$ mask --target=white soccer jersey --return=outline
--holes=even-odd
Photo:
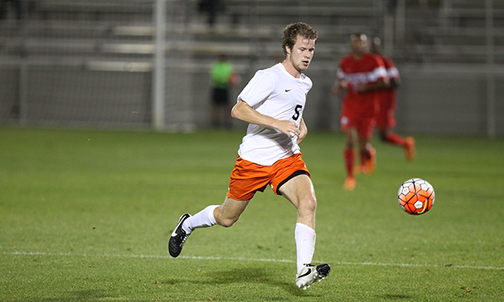
[[[238,96],[238,101],[241,99],[259,113],[272,117],[279,120],[287,120],[294,121],[299,127],[302,117],[306,101],[306,96],[312,86],[312,81],[306,75],[301,74],[300,78],[296,78],[289,74],[281,63],[279,63],[267,69],[257,71],[253,78],[249,82]],[[270,166],[280,159],[286,158],[296,153],[300,152],[296,136],[291,138],[277,130],[255,124],[249,124],[246,135],[243,139],[239,149],[238,154],[244,159],[265,166]]]

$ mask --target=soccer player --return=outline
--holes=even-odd
[[[380,139],[384,142],[403,147],[405,152],[406,158],[411,161],[415,158],[415,141],[413,137],[408,137],[404,138],[391,130],[396,125],[396,121],[394,115],[396,108],[396,88],[398,87],[400,80],[399,73],[393,61],[381,53],[381,41],[378,37],[374,37],[371,43],[371,52],[379,55],[383,59],[389,80],[389,85],[385,88],[378,91],[379,97],[379,108],[376,119],[376,124],[380,135]]]
[[[211,100],[212,106],[212,126],[215,127],[223,126],[226,128],[231,128],[231,117],[229,113],[231,106],[229,98],[229,94],[230,86],[235,83],[233,79],[235,78],[234,67],[228,60],[226,54],[221,54],[218,58],[212,65],[210,71],[210,75],[212,90]],[[221,123],[221,116],[223,112],[224,118]]]
[[[378,56],[368,52],[368,43],[366,34],[359,33],[350,35],[352,53],[340,60],[335,86],[333,91],[335,95],[341,95],[343,90],[347,89],[342,104],[340,120],[341,128],[346,136],[344,151],[345,168],[347,176],[343,187],[348,190],[354,190],[356,185],[354,174],[355,153],[354,148],[358,147],[360,158],[360,165],[355,170],[369,174],[373,172],[376,164],[376,152],[369,141],[373,133],[378,103],[378,97],[377,90],[387,86],[388,80],[383,60]]]
[[[299,145],[307,135],[307,128],[302,115],[306,104],[306,96],[312,86],[312,81],[303,73],[309,66],[313,58],[318,35],[312,27],[304,23],[294,23],[287,26],[283,32],[282,46],[285,56],[284,61],[266,69],[257,72],[237,97],[237,102],[231,112],[232,117],[249,123],[246,134],[239,148],[235,166],[231,174],[229,188],[223,204],[209,206],[192,216],[188,214],[182,215],[169,240],[169,252],[172,257],[178,257],[187,238],[196,228],[209,227],[217,224],[226,227],[232,226],[240,217],[257,191],[263,191],[269,185],[276,194],[284,196],[297,210],[297,222],[294,229],[297,254],[297,271],[295,282],[298,287],[305,289],[314,282],[323,280],[329,274],[330,268],[329,264],[311,265],[315,247],[315,217],[317,201],[309,172],[301,156]]]

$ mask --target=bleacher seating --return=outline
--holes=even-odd
[[[38,2],[36,11],[40,18],[44,20],[83,20],[106,21],[122,21],[127,20],[135,22],[147,22],[151,19],[153,8],[152,1],[142,0],[110,0],[106,1],[98,0],[88,0],[84,1],[76,0],[45,0]]]
[[[265,56],[275,57],[280,53],[276,43],[278,34],[287,23],[301,20],[312,24],[319,32],[320,38],[316,54],[323,59],[332,60],[348,52],[348,35],[354,32],[363,32],[374,35],[383,33],[383,18],[388,12],[385,7],[378,7],[378,1],[366,0],[315,0],[303,3],[291,0],[223,0],[225,5],[219,13],[217,25],[209,29],[204,15],[194,15],[190,28],[193,42],[190,47],[180,50],[191,52],[197,58],[207,61],[225,50],[230,56],[243,59],[252,55],[251,41],[258,42],[266,51]],[[87,1],[73,0],[44,0],[37,3],[30,15],[30,20],[18,28],[0,31],[0,54],[11,56],[21,55],[31,57],[52,55],[74,57],[107,58],[114,57],[127,60],[149,60],[153,52],[153,29],[152,25],[153,1],[143,0],[91,0]],[[394,51],[389,54],[399,61],[485,63],[487,54],[486,13],[484,1],[452,0],[449,7],[439,0],[439,5],[434,7],[408,6],[405,12],[404,40],[394,44]],[[493,1],[493,22],[494,26],[493,37],[495,62],[504,63],[504,0]],[[176,26],[169,26],[167,31],[178,32]]]
[[[487,62],[488,50],[486,12],[484,1],[451,1],[452,7],[434,7],[424,8],[414,7],[406,10],[405,35],[404,45],[398,45],[395,54],[407,61],[411,59],[419,62],[442,63],[483,63]],[[493,54],[496,63],[504,63],[504,8],[504,1],[494,1],[494,7],[492,11],[493,21],[493,29],[491,37],[493,45]]]
[[[303,20],[305,22],[316,25],[360,25],[364,24],[368,25],[373,18],[375,18],[378,13],[376,1],[365,0],[345,1],[316,0],[308,2],[303,2],[284,0],[279,1],[269,0],[248,1],[238,0],[228,0],[226,4],[225,10],[227,14],[231,16],[232,23],[249,23],[281,25]]]

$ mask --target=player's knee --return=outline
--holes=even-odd
[[[352,139],[347,139],[345,142],[345,148],[349,149],[353,149],[356,145],[356,142]]]
[[[302,199],[300,203],[300,207],[299,207],[301,211],[309,213],[314,213],[316,209],[317,205],[317,201],[315,197],[316,196],[311,195],[304,198]]]

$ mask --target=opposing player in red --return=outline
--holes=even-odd
[[[353,190],[357,184],[354,175],[354,169],[369,174],[373,172],[376,164],[376,152],[370,142],[375,125],[375,119],[378,108],[378,90],[387,87],[388,81],[384,63],[380,56],[368,52],[368,40],[365,34],[351,34],[351,43],[352,53],[340,60],[335,86],[333,91],[335,95],[340,95],[346,90],[343,100],[340,119],[341,127],[346,136],[346,142],[344,148],[344,157],[347,176],[343,187],[348,190]],[[359,149],[360,165],[355,168],[355,147]]]
[[[406,158],[411,161],[415,156],[415,141],[413,137],[408,137],[404,138],[391,130],[396,124],[395,116],[394,116],[396,108],[396,88],[398,87],[400,79],[398,71],[393,61],[381,53],[381,40],[376,36],[372,41],[370,51],[375,54],[379,55],[383,59],[389,80],[389,85],[385,88],[378,91],[379,97],[379,109],[376,118],[376,124],[380,135],[380,139],[384,142],[403,147],[405,152]]]

